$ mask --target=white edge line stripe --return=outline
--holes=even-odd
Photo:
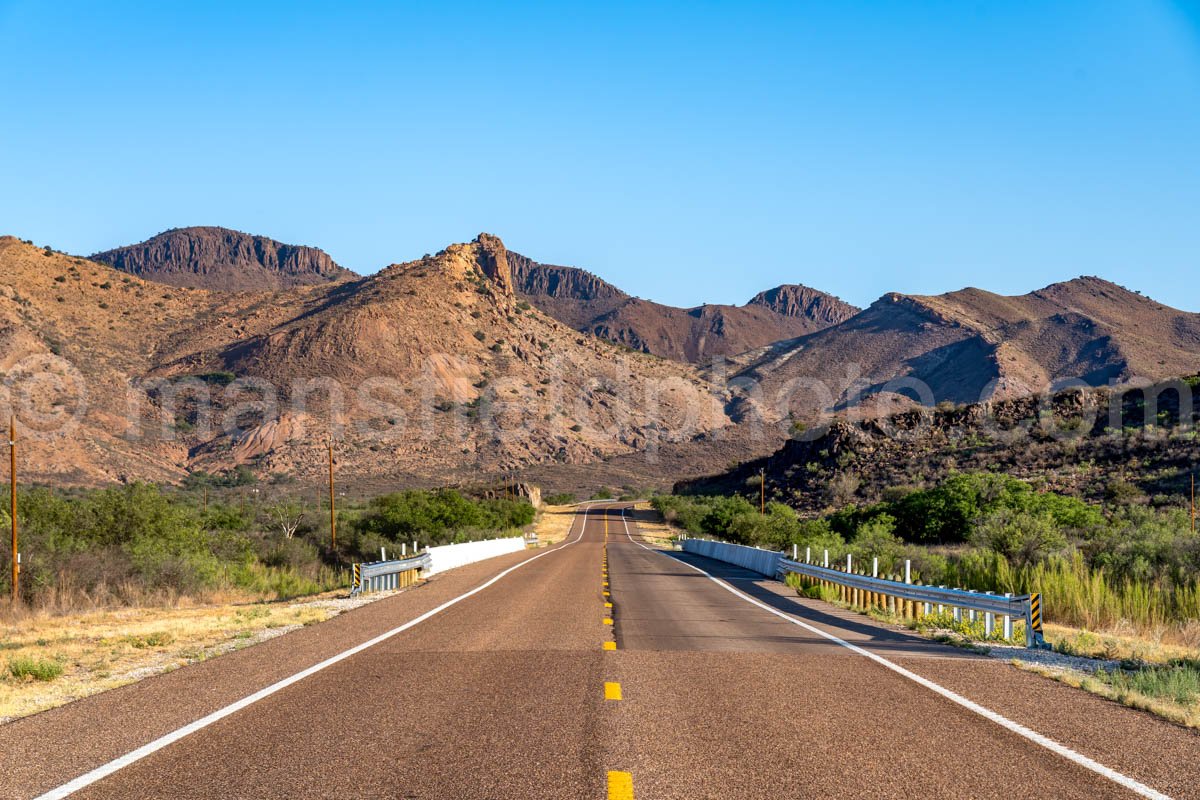
[[[576,538],[560,546],[546,551],[504,570],[477,587],[440,605],[401,625],[277,682],[125,754],[39,796],[34,800],[60,800],[174,743],[306,678],[376,645],[423,622],[491,586],[512,572],[542,557],[561,550],[580,541],[586,529],[587,517],[593,506],[583,508],[583,523]]]
[[[1027,739],[1144,797],[1156,800],[1172,800],[1169,796],[1093,760],[1061,744],[902,667],[874,653],[845,641],[840,638],[770,606],[749,596],[700,568],[681,560],[670,553],[649,547],[632,539],[623,509],[622,517],[628,539],[640,547],[667,557],[706,576],[719,586],[747,602],[791,623],[799,626],[867,658],[1022,737]]]

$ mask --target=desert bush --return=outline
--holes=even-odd
[[[52,660],[27,657],[17,657],[8,662],[7,668],[11,677],[18,680],[51,681],[63,674],[63,666],[56,661]]]

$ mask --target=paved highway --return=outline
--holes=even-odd
[[[157,798],[603,798],[954,797],[987,798],[1200,796],[1200,735],[1007,666],[876,625],[862,617],[797,597],[781,585],[703,558],[657,551],[640,540],[636,520],[622,504],[604,504],[578,516],[567,542],[546,550],[506,556],[443,574],[427,584],[278,639],[0,727],[0,797]]]

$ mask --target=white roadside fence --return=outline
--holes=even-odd
[[[522,551],[526,549],[526,541],[524,537],[505,538],[429,547],[427,552],[431,560],[431,565],[424,574],[430,575],[498,556]]]

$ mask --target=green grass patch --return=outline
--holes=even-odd
[[[1200,704],[1200,662],[1192,660],[1177,660],[1167,664],[1136,666],[1109,671],[1101,670],[1094,674],[1094,679],[1112,687],[1117,693],[1118,699],[1123,701],[1134,694],[1171,702],[1188,708]]]

